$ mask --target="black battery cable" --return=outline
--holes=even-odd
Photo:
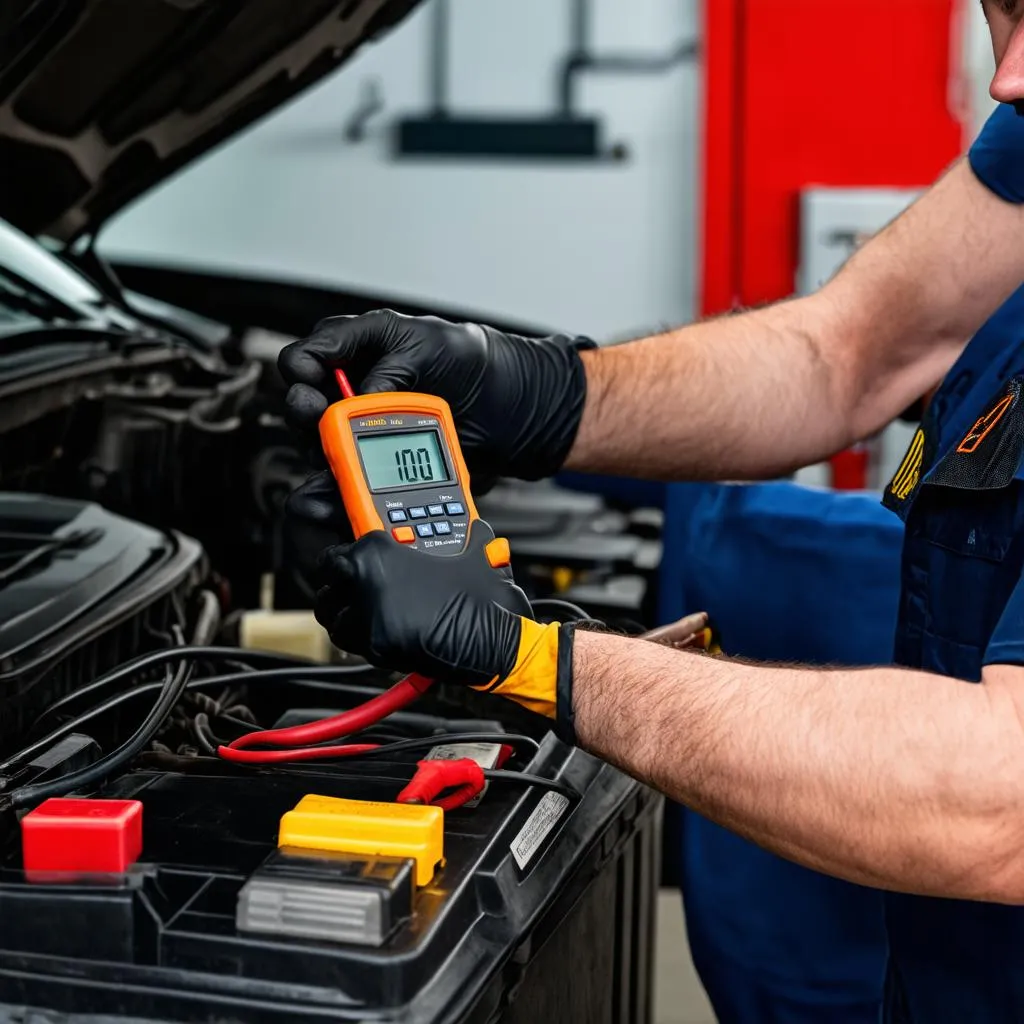
[[[305,685],[337,691],[337,687],[323,685],[322,681],[344,676],[362,674],[370,671],[370,666],[309,666],[303,663],[297,663],[292,667],[239,672],[189,680],[185,689],[189,691],[236,684],[287,682],[301,686]],[[7,758],[0,766],[0,774],[47,749],[88,723],[140,697],[163,689],[164,682],[147,682],[116,694],[65,722],[37,741]],[[186,648],[179,653],[179,660],[187,660],[190,650]],[[358,692],[376,693],[380,690],[359,687]]]
[[[586,611],[579,606],[569,601],[559,598],[545,598],[532,601],[531,608],[539,621],[547,619],[554,615],[569,615],[576,621],[596,625],[605,625],[599,620],[593,619]]]
[[[271,667],[283,666],[302,667],[322,667],[303,659],[256,650],[222,646],[188,646],[183,652],[172,647],[151,652],[135,658],[116,667],[90,683],[76,690],[52,704],[36,720],[32,729],[38,728],[41,722],[57,714],[70,705],[76,705],[97,692],[108,689],[120,683],[129,681],[142,673],[167,663],[180,660],[183,656],[195,661],[208,660],[214,662],[231,661]],[[329,666],[333,668],[357,668],[363,671],[369,671],[373,668],[368,665],[351,666]]]
[[[46,783],[32,784],[15,789],[9,795],[10,805],[16,809],[35,805],[49,798],[99,784],[137,756],[156,735],[163,723],[185,691],[191,671],[189,659],[180,658],[180,650],[178,667],[169,666],[165,680],[160,686],[161,692],[159,698],[136,732],[118,748],[87,767]],[[184,646],[184,637],[179,627],[174,626],[175,639],[180,646]]]

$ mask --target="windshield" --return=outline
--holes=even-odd
[[[103,296],[91,283],[32,239],[0,219],[0,325],[25,324],[42,321],[91,319],[106,303]]]
[[[106,296],[73,265],[51,252],[40,242],[22,233],[0,219],[0,335],[7,341],[14,337],[30,337],[40,333],[49,337],[54,329],[63,330],[73,325],[76,329],[134,333],[140,329],[139,318]]]
[[[31,327],[42,323],[51,322],[66,315],[66,311],[50,297],[11,276],[0,268],[0,330]]]

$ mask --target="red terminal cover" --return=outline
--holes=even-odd
[[[23,861],[25,872],[122,873],[139,858],[142,850],[142,805],[139,801],[61,798],[50,798],[21,819]]]

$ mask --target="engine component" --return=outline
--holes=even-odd
[[[312,612],[299,610],[291,611],[254,610],[243,613],[239,618],[238,638],[240,646],[246,649],[259,650],[306,658],[313,662],[325,665],[338,659],[326,632],[316,621]]]
[[[52,703],[130,657],[167,645],[170,627],[180,622],[188,598],[205,573],[202,547],[185,536],[160,532],[112,514],[93,504],[31,495],[0,493],[0,753]]]

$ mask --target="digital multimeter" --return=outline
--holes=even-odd
[[[470,523],[479,518],[470,490],[470,482],[449,406],[443,399],[428,394],[398,392],[349,397],[330,405],[320,421],[321,443],[337,483],[356,539],[374,530],[386,530],[396,542],[433,555],[450,556],[461,554],[466,545]],[[509,542],[499,538],[487,546],[487,557],[494,568],[510,565]],[[342,387],[343,394],[352,392],[345,381]]]

